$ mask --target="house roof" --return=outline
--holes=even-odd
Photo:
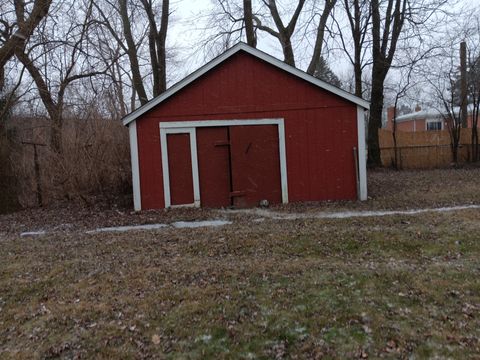
[[[423,110],[411,113],[406,114],[396,117],[395,121],[398,123],[398,122],[402,122],[411,121],[419,119],[427,119],[441,117],[443,113],[438,110],[434,109],[425,109],[427,110]]]
[[[444,109],[442,110],[431,108],[432,109],[427,109],[398,116],[395,120],[397,123],[411,121],[419,119],[423,119],[442,118],[450,116]],[[473,104],[469,104],[467,108],[467,113],[472,115],[473,109]],[[456,106],[451,110],[458,115],[460,111],[460,107]]]
[[[182,80],[175,84],[163,93],[129,114],[123,118],[123,124],[127,125],[148,111],[155,107],[175,94],[188,85],[238,52],[243,51],[272,65],[310,83],[339,96],[368,110],[371,103],[363,99],[306,73],[281,61],[266,53],[250,46],[242,42],[240,42],[219,56],[215,58],[186,77]]]

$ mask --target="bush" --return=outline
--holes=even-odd
[[[11,144],[1,123],[0,125],[0,200],[0,214],[13,211],[19,208],[20,205],[18,201],[17,186],[17,181],[15,181],[15,176],[10,162]]]
[[[120,122],[97,117],[90,117],[86,119],[67,119],[62,131],[63,145],[63,150],[60,155],[50,150],[49,143],[50,133],[48,119],[32,118],[15,119],[13,126],[18,130],[16,150],[10,154],[9,159],[18,184],[18,201],[21,206],[26,207],[50,204],[61,201],[81,201],[92,203],[99,200],[115,201],[131,193],[131,178],[128,131]],[[35,171],[35,146],[37,153],[38,174]],[[41,204],[39,203],[37,182],[40,182]]]

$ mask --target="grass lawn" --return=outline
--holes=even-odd
[[[480,358],[480,209],[444,213],[427,213],[414,216],[404,216],[331,220],[273,220],[253,221],[251,216],[236,214],[232,225],[215,228],[180,229],[167,228],[153,231],[86,234],[84,229],[71,228],[36,237],[20,237],[14,225],[0,235],[0,358],[283,358],[427,358]]]

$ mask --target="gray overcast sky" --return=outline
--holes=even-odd
[[[169,29],[168,40],[169,45],[179,49],[177,58],[180,62],[179,70],[177,74],[180,78],[186,75],[202,65],[205,61],[202,53],[193,54],[202,34],[200,29],[203,25],[198,20],[201,15],[206,15],[213,6],[213,0],[176,0],[172,2],[171,7],[174,11],[171,20],[171,28]],[[284,58],[277,44],[276,40],[266,35],[258,44],[259,49],[263,50],[279,58]],[[458,0],[458,9],[463,8],[480,8],[480,0]],[[336,73],[347,71],[348,66],[346,61],[334,62],[330,59],[329,63]],[[303,65],[300,60],[300,68]]]
[[[181,48],[178,60],[185,60],[183,74],[186,75],[202,65],[205,61],[202,53],[194,54],[194,50],[197,50],[196,46],[202,37],[202,24],[199,20],[200,17],[209,14],[209,9],[213,9],[213,0],[177,0],[172,3],[171,7],[173,11],[168,37],[168,42],[170,46]],[[259,42],[258,48],[267,52],[276,57],[283,58],[282,54],[276,46],[276,40],[266,37]]]

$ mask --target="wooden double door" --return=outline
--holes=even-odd
[[[194,204],[194,187],[195,179],[192,170],[192,159],[197,159],[199,188],[200,192],[200,204],[204,207],[249,207],[258,205],[261,200],[266,200],[270,203],[278,203],[282,202],[278,129],[277,125],[237,125],[217,127],[197,127],[193,133],[179,134],[168,134],[167,139],[171,205]],[[192,156],[192,145],[191,136],[196,136],[196,156]]]

